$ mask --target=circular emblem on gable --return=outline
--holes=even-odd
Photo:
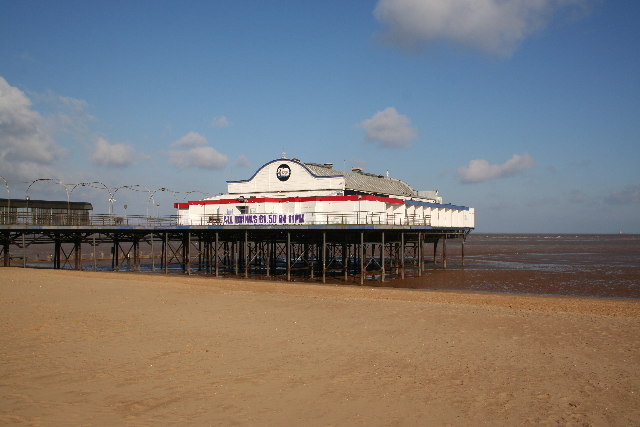
[[[276,173],[277,177],[280,181],[284,181],[288,180],[291,174],[291,170],[289,166],[286,164],[281,164],[277,169]]]

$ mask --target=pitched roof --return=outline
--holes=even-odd
[[[411,197],[416,194],[415,190],[406,183],[400,180],[379,175],[362,172],[352,172],[340,171],[324,165],[313,163],[303,163],[314,174],[318,176],[345,176],[345,190],[350,190],[367,193],[391,195]]]

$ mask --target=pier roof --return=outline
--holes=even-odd
[[[400,180],[379,175],[358,171],[352,171],[350,172],[337,170],[325,165],[314,163],[303,163],[311,172],[317,176],[343,176],[345,179],[345,190],[351,190],[359,192],[400,196],[411,197],[416,195],[416,191],[406,183]]]

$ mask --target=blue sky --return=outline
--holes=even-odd
[[[201,198],[193,189],[215,194],[226,190],[226,180],[249,178],[258,167],[284,153],[309,162],[333,162],[337,168],[359,166],[370,172],[387,173],[421,190],[439,189],[445,201],[475,207],[478,232],[618,233],[640,231],[640,2],[581,0],[489,0],[269,1],[0,1],[0,176],[8,180],[11,197],[24,198],[27,186],[36,178],[48,178],[70,184],[97,180],[110,186],[135,185],[151,190],[166,187],[182,193],[157,192],[154,199],[167,214],[174,200]],[[145,193],[123,189],[117,194],[116,211],[129,204],[129,212],[144,213],[152,208]],[[92,200],[96,212],[108,212],[107,192],[78,187],[70,194],[73,200]],[[32,184],[29,197],[66,199],[65,187],[49,180]]]

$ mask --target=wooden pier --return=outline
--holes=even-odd
[[[421,276],[426,265],[435,263],[447,268],[447,241],[456,240],[462,244],[462,262],[464,262],[464,240],[471,230],[464,228],[438,228],[427,226],[404,226],[380,224],[263,226],[259,225],[235,226],[213,225],[191,226],[147,224],[135,225],[52,225],[12,224],[0,226],[0,254],[3,266],[32,266],[34,259],[28,259],[38,245],[44,245],[51,254],[46,260],[39,259],[39,266],[58,269],[133,271],[146,271],[164,273],[205,274],[213,277],[228,276],[245,277],[277,277],[288,281],[305,279],[325,283],[328,279],[349,281],[361,284],[371,280],[384,282],[390,279]],[[104,252],[107,247],[107,256],[99,256],[98,251]]]

